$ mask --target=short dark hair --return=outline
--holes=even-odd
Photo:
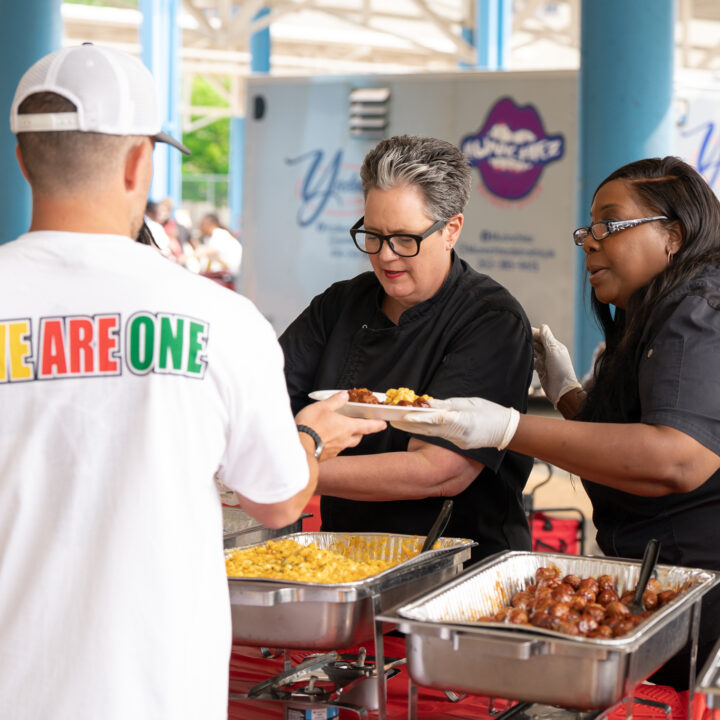
[[[16,136],[32,189],[44,194],[68,194],[102,180],[129,145],[130,137],[77,131],[55,132],[21,132]],[[23,100],[18,109],[18,114],[56,113],[72,112],[77,109],[74,103],[58,94],[50,92],[33,93]],[[133,143],[138,139],[132,138]]]
[[[463,212],[468,201],[472,182],[471,171],[466,158],[458,147],[446,141],[430,137],[402,135],[383,140],[365,156],[360,172],[365,199],[372,188],[386,190],[403,185],[416,186],[421,192],[425,201],[425,211],[428,217],[434,220],[446,220]]]

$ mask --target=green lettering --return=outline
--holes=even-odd
[[[177,318],[175,331],[173,334],[172,317],[162,316],[160,330],[160,343],[159,366],[162,370],[168,368],[168,354],[171,355],[172,366],[173,370],[181,370],[182,364],[182,360],[184,321],[182,318]]]
[[[200,375],[204,370],[206,363],[205,358],[200,356],[200,353],[205,350],[207,337],[207,324],[191,321],[189,327],[189,340],[187,369],[189,373]]]
[[[146,372],[152,367],[154,356],[154,337],[155,329],[154,318],[148,315],[141,315],[133,317],[130,324],[129,333],[130,340],[129,345],[129,362],[131,369],[140,372]]]

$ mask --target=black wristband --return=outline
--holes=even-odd
[[[318,461],[324,449],[324,443],[318,433],[310,427],[306,425],[298,424],[296,427],[298,431],[308,434],[313,439],[315,446],[314,456]]]

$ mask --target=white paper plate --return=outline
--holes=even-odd
[[[437,409],[419,407],[360,403],[349,402],[337,411],[347,416],[358,418],[379,419],[388,421],[399,420],[410,414],[437,412]],[[314,400],[324,400],[341,390],[318,390],[309,393],[309,397]],[[386,395],[380,392],[372,392],[381,403],[385,401]]]

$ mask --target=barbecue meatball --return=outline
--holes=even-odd
[[[582,614],[577,624],[579,629],[580,633],[584,635],[588,635],[599,627],[598,622],[591,616],[587,614]]]
[[[581,580],[577,575],[569,574],[562,579],[563,583],[572,586],[573,590],[577,590],[580,584]]]
[[[626,617],[630,615],[630,611],[627,606],[623,603],[618,601],[613,601],[608,603],[606,607],[606,615],[609,617]]]
[[[607,625],[604,624],[600,625],[594,630],[588,633],[588,637],[593,638],[610,638],[613,636],[613,632],[612,628]]]
[[[507,622],[515,624],[528,624],[529,620],[528,613],[523,609],[519,608],[515,608],[510,611],[507,617]]]
[[[617,594],[613,589],[607,588],[601,590],[597,597],[597,603],[606,606],[610,603],[620,600]]]
[[[612,576],[608,575],[602,575],[597,578],[597,583],[600,590],[604,590],[607,589],[615,591],[615,582]]]
[[[595,603],[590,603],[585,606],[584,613],[589,615],[595,619],[599,624],[605,617],[606,613],[605,609],[602,605]]]
[[[519,592],[514,595],[511,601],[511,605],[515,608],[519,608],[526,609],[530,606],[532,602],[532,598],[529,592]]]
[[[577,591],[580,594],[587,594],[592,595],[592,600],[588,600],[593,603],[599,591],[599,587],[596,580],[593,578],[582,579],[579,585]]]
[[[549,606],[547,611],[550,616],[555,617],[562,619],[566,619],[570,610],[569,604],[560,602],[556,602]]]
[[[559,570],[554,567],[541,567],[537,569],[535,574],[535,578],[539,585],[542,580],[546,580],[552,578],[556,578],[559,574]]]
[[[587,606],[588,602],[584,596],[580,595],[574,595],[570,603],[571,609],[578,611],[582,611]]]

